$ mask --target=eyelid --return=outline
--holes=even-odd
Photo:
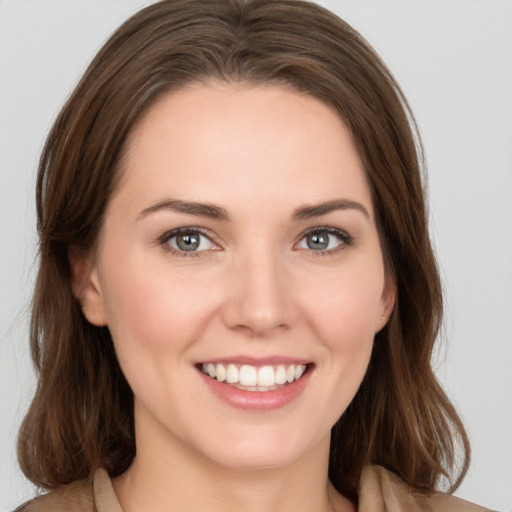
[[[158,237],[157,241],[159,245],[163,246],[166,251],[179,256],[192,257],[202,255],[202,253],[212,251],[210,250],[217,251],[221,249],[220,244],[214,239],[216,238],[210,231],[200,227],[194,226],[182,226],[184,227],[175,228],[166,232]],[[199,251],[182,251],[173,247],[169,244],[169,240],[176,236],[186,233],[194,233],[203,236],[209,240],[214,247],[211,249]]]
[[[197,226],[184,226],[169,230],[158,237],[157,243],[163,246],[165,250],[174,254],[181,256],[198,256],[211,251],[217,251],[223,249],[216,239],[216,236],[208,230]],[[302,232],[294,246],[294,250],[304,250],[316,256],[332,255],[344,250],[354,244],[354,238],[344,230],[330,226],[314,226]],[[172,247],[169,243],[169,239],[184,233],[196,233],[205,237],[210,241],[214,248],[200,251],[182,251]],[[333,249],[319,250],[301,248],[297,245],[307,236],[316,233],[327,233],[335,236],[340,240],[340,244]]]
[[[346,249],[350,246],[354,244],[354,238],[349,233],[342,229],[329,226],[316,226],[309,228],[302,233],[294,247],[296,247],[300,250],[304,250],[316,256],[334,255]],[[336,247],[332,249],[320,250],[301,248],[297,246],[306,236],[317,233],[327,233],[335,236],[339,238],[340,244]]]

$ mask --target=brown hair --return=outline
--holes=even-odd
[[[361,467],[367,463],[381,464],[399,475],[415,489],[433,492],[442,476],[449,478],[456,465],[456,445],[462,444],[461,465],[451,490],[459,484],[467,469],[470,449],[462,424],[431,369],[431,358],[442,315],[441,285],[429,239],[421,178],[422,152],[414,120],[400,89],[381,60],[357,32],[333,14],[315,4],[292,0],[168,0],[149,6],[124,23],[98,53],[64,107],[51,130],[41,158],[37,186],[37,208],[40,243],[40,265],[34,297],[31,330],[32,355],[40,376],[36,394],[21,429],[18,448],[21,467],[31,481],[47,490],[88,476],[100,465],[116,476],[127,469],[135,454],[132,393],[118,365],[108,329],[88,324],[70,287],[69,248],[91,251],[100,231],[106,205],[119,177],[124,143],[137,118],[161,95],[194,82],[221,80],[251,84],[280,83],[313,96],[334,107],[349,128],[363,162],[371,187],[386,264],[397,285],[397,300],[388,325],[376,336],[370,365],[357,395],[332,430],[329,476],[338,491],[354,496]]]

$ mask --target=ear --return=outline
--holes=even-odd
[[[107,325],[107,318],[103,296],[98,278],[97,267],[93,257],[85,254],[77,248],[73,246],[68,250],[68,255],[71,272],[71,287],[73,293],[80,303],[85,317],[91,323],[97,326],[103,326]]]
[[[387,273],[386,274],[385,281],[381,299],[381,313],[377,319],[375,330],[375,333],[379,332],[387,323],[393,311],[396,299],[396,285],[394,277]]]

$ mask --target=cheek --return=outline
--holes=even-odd
[[[214,299],[204,285],[204,281],[186,279],[182,272],[176,272],[125,259],[121,268],[112,267],[108,273],[108,284],[105,295],[109,327],[120,366],[134,393],[143,403],[157,409],[164,403],[173,404],[186,392],[186,388],[175,384],[189,379],[191,361],[189,348],[201,338],[201,332],[215,308]]]
[[[375,332],[376,322],[382,313],[382,293],[384,285],[383,272],[362,271],[341,272],[337,275],[332,275],[321,284],[311,296],[309,309],[317,330],[324,333],[324,337],[336,346],[345,345],[349,348],[353,345],[357,346],[361,343],[367,341],[372,342]]]
[[[330,420],[332,425],[343,414],[358,390],[367,370],[373,348],[375,332],[375,319],[379,318],[382,289],[384,282],[379,273],[374,274],[361,272],[334,279],[324,289],[324,293],[317,293],[314,309],[311,316],[315,331],[325,350],[329,355],[322,360],[322,370],[332,384],[331,388],[326,386],[326,402],[331,405]]]
[[[141,261],[125,259],[121,268],[113,266],[105,269],[106,283],[104,295],[109,327],[120,358],[129,351],[132,358],[146,353],[154,357],[164,357],[177,350],[186,348],[187,343],[192,343],[215,308],[214,303],[215,299],[202,280],[189,279],[181,272],[157,267]]]

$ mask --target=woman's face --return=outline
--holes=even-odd
[[[393,285],[386,279],[369,187],[349,132],[336,113],[320,101],[278,86],[249,87],[217,83],[193,86],[163,97],[146,113],[131,133],[123,163],[123,177],[109,204],[97,250],[88,260],[80,294],[85,314],[94,324],[109,326],[121,366],[134,393],[138,453],[181,449],[227,467],[279,467],[328,447],[331,428],[353,398],[367,369],[374,337],[393,305]]]

